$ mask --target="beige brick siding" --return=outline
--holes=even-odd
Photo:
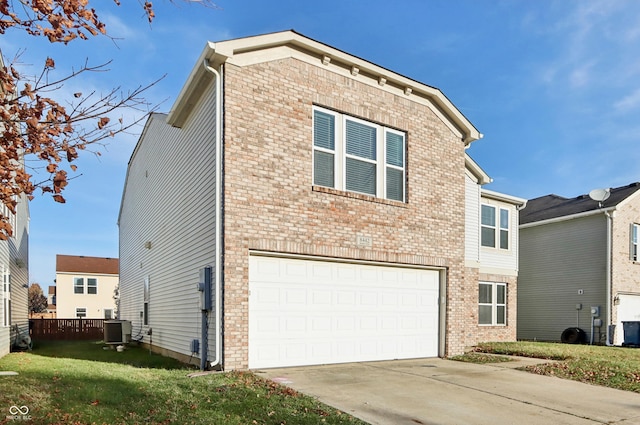
[[[612,318],[612,323],[616,324],[617,318],[617,312],[615,298],[618,293],[640,293],[640,262],[632,262],[630,254],[630,232],[632,223],[640,224],[640,190],[618,206],[613,219],[612,240],[612,295],[613,299]],[[616,330],[616,332],[622,332],[622,330]]]
[[[249,251],[253,249],[364,260],[447,267],[447,324],[446,355],[459,354],[469,343],[466,332],[477,327],[473,321],[477,305],[477,288],[464,280],[464,143],[427,107],[412,101],[410,96],[394,95],[346,76],[335,74],[329,70],[293,59],[287,59],[243,67],[225,64],[224,131],[224,271],[225,275],[224,362],[226,369],[246,368],[248,364],[248,281]],[[312,186],[312,108],[314,104],[405,131],[407,135],[407,203],[399,203]],[[372,237],[372,247],[366,250],[356,245],[356,234]]]

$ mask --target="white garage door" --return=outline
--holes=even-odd
[[[251,255],[249,270],[249,368],[257,368],[427,357],[438,356],[439,313],[438,309],[439,287],[439,271],[258,256]]]
[[[623,321],[640,321],[640,294],[619,294],[619,302],[617,306],[617,312],[618,322],[616,323],[615,338],[614,345],[621,345],[624,341]]]

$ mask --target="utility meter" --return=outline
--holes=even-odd
[[[591,306],[591,315],[594,317],[599,317],[600,315],[600,306]]]

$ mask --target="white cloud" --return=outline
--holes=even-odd
[[[640,105],[640,88],[635,90],[635,91],[616,102],[613,105],[616,111],[621,112],[628,112],[639,107]]]

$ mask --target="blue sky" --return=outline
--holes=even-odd
[[[154,2],[157,18],[150,27],[137,1],[124,0],[119,8],[109,1],[92,1],[114,41],[105,37],[60,47],[13,32],[3,35],[0,47],[9,60],[22,48],[22,71],[35,73],[47,54],[55,58],[59,76],[82,65],[87,57],[91,65],[113,60],[110,72],[84,76],[64,86],[63,93],[106,91],[118,86],[127,91],[168,74],[145,97],[168,112],[207,40],[216,41],[290,29],[442,90],[485,137],[471,146],[469,153],[495,181],[486,188],[529,199],[551,193],[572,197],[599,187],[616,187],[640,180],[640,2],[632,0],[502,0],[422,0],[370,1],[327,0],[323,2],[234,0],[219,0],[217,9],[164,0]],[[40,196],[31,203],[30,281],[49,286],[55,277],[55,254],[118,257],[117,218],[127,163],[142,128],[137,128],[129,135],[119,135],[102,152],[101,158],[87,152],[78,161],[78,173],[66,192],[67,204],[61,205]]]

